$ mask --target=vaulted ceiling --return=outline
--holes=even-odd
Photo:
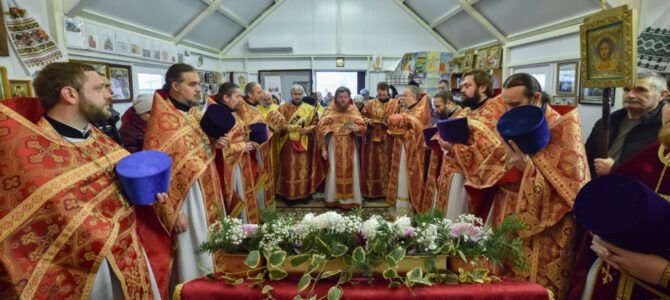
[[[64,13],[71,17],[79,17],[140,33],[166,41],[202,50],[216,56],[223,56],[232,45],[238,42],[286,1],[294,0],[92,0],[63,0]],[[583,18],[600,10],[600,1],[594,0],[388,0],[390,5],[397,5],[449,50],[456,52],[498,43],[506,43],[532,35],[581,23]],[[336,3],[347,0],[317,0],[321,3],[330,2]]]

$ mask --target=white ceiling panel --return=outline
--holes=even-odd
[[[597,1],[572,0],[550,1],[526,0],[482,0],[472,6],[477,10],[505,35],[508,36],[545,26],[557,22],[591,14],[600,10],[600,7]]]
[[[406,0],[404,3],[426,22],[427,24],[431,24],[447,13],[458,8],[459,8],[459,4],[453,0]]]
[[[496,40],[494,36],[486,30],[483,26],[464,11],[463,11],[436,27],[435,30],[457,49],[462,49],[493,41]]]
[[[195,18],[199,14],[208,7],[200,0],[143,0],[139,1],[135,0],[92,0],[86,7],[85,10],[104,16],[133,24],[170,35],[175,35]]]
[[[273,0],[226,0],[219,6],[229,11],[242,20],[248,24],[252,23],[252,22],[266,10],[271,7],[274,2]]]
[[[185,37],[183,40],[196,43],[216,49],[221,49],[234,39],[234,38],[245,29],[236,23],[220,14],[214,13],[207,17],[201,22],[190,32]]]

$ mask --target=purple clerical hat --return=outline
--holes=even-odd
[[[207,135],[215,139],[223,136],[235,126],[235,120],[231,110],[223,105],[217,104],[213,104],[208,106],[200,122],[200,126]]]
[[[505,141],[511,140],[526,154],[533,154],[543,149],[549,142],[550,138],[550,134],[547,122],[543,110],[537,106],[531,105],[525,105],[513,109],[502,115],[497,124],[496,128]]]
[[[608,242],[631,251],[646,253],[653,253],[670,248],[670,220],[670,203],[641,182],[630,176],[618,174],[611,174],[594,178],[581,188],[576,197],[574,205],[574,214],[579,224]]]
[[[467,118],[456,118],[452,119],[442,120],[437,122],[437,126],[439,133],[440,137],[442,140],[454,143],[463,143],[468,140],[469,134],[469,130],[468,125]]]
[[[122,159],[116,166],[116,171],[123,186],[125,192],[131,202],[136,205],[145,205],[150,204],[156,201],[155,194],[168,192],[172,160],[169,155],[160,151],[146,150],[131,154]]]
[[[268,132],[267,125],[264,123],[255,123],[249,125],[250,133],[250,140],[259,144],[261,144],[268,140]]]
[[[431,143],[430,142],[432,138],[438,130],[437,127],[429,127],[431,128],[427,128],[423,129],[423,132],[426,145],[429,145],[429,147]]]

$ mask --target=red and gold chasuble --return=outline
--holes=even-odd
[[[207,224],[215,224],[218,215],[217,210],[223,206],[219,179],[215,165],[208,136],[203,132],[199,125],[202,115],[197,107],[193,107],[187,115],[183,114],[174,107],[170,101],[167,93],[158,89],[155,93],[150,117],[148,121],[144,145],[144,150],[155,150],[164,152],[171,156],[172,162],[168,195],[169,199],[164,204],[156,203],[152,210],[138,209],[138,218],[147,223],[140,225],[140,234],[147,250],[154,273],[165,276],[157,280],[160,288],[162,280],[166,280],[171,268],[173,248],[169,246],[174,237],[173,233],[175,222],[187,194],[192,185],[199,182],[204,202],[204,206],[207,217]],[[155,223],[147,220],[158,220],[163,230]],[[158,267],[165,272],[157,271]]]
[[[103,133],[91,126],[92,137],[83,142],[69,143],[62,138],[42,115],[43,110],[37,98],[5,99],[0,106],[0,209],[0,274],[0,299],[88,299],[100,264],[106,258],[121,284],[126,299],[153,299],[148,270],[140,242],[135,230],[135,216],[133,207],[123,208],[129,203],[122,191],[122,187],[113,169],[119,160],[130,154]],[[23,114],[30,111],[34,114],[24,117]]]
[[[464,174],[468,183],[465,187],[468,193],[468,207],[469,213],[474,214],[485,220],[490,210],[497,188],[494,184],[504,175],[506,154],[504,147],[496,151],[501,139],[495,128],[497,121],[507,109],[500,96],[487,100],[479,109],[473,111],[469,108],[459,110],[454,118],[467,117],[470,134],[465,144],[456,144],[450,152],[443,155],[440,170],[440,174],[437,180],[438,192],[436,207],[444,209],[446,214],[449,193],[453,176],[456,173]],[[485,164],[484,160],[491,160]]]
[[[335,199],[340,199],[344,200],[354,198],[354,170],[353,155],[352,151],[356,151],[356,138],[354,133],[348,128],[343,127],[346,121],[357,126],[361,129],[361,136],[365,136],[366,128],[365,123],[358,110],[354,105],[349,105],[347,112],[341,112],[336,109],[336,105],[331,105],[328,109],[330,112],[321,119],[318,125],[318,132],[317,139],[324,142],[328,135],[332,133],[332,138],[334,157],[329,159],[335,159]]]
[[[567,294],[576,251],[576,242],[575,231],[577,227],[571,212],[576,195],[583,185],[590,180],[587,164],[578,111],[575,107],[558,118],[555,110],[548,106],[544,114],[549,117],[548,123],[551,135],[550,143],[536,154],[530,155],[530,159],[519,180],[508,180],[504,183],[498,182],[499,187],[492,214],[492,223],[494,227],[501,223],[504,217],[516,213],[529,229],[520,232],[519,236],[522,240],[525,258],[530,267],[526,272],[513,268],[507,268],[500,274],[540,284],[549,289],[560,299],[564,299]],[[498,175],[508,173],[499,169]],[[501,143],[497,149],[505,148]]]
[[[383,103],[376,98],[369,101],[363,108],[361,114],[365,122],[371,129],[367,134],[367,142],[362,149],[361,162],[361,176],[362,180],[361,193],[364,197],[371,198],[385,197],[389,178],[389,172],[391,165],[393,151],[394,139],[386,132],[385,128],[388,120],[388,116],[399,113],[400,107],[397,99],[389,99],[387,103]]]
[[[280,168],[276,192],[278,194],[289,200],[295,200],[304,199],[311,196],[322,182],[325,177],[323,164],[317,146],[318,144],[313,136],[315,132],[319,119],[316,109],[312,106],[304,102],[297,106],[290,102],[280,106],[279,111],[293,128],[291,133],[283,132],[280,136]],[[308,129],[310,133],[300,136],[299,131],[301,127]]]
[[[404,147],[406,154],[406,161],[405,166],[408,180],[410,201],[415,211],[419,211],[421,208],[424,172],[424,163],[425,151],[423,146],[424,142],[423,133],[424,123],[430,126],[431,118],[428,98],[424,97],[411,108],[404,111],[410,124],[406,134],[393,137],[394,143],[388,189],[387,188],[386,201],[391,207],[395,207],[398,185],[403,183],[398,183],[398,178],[402,150]]]

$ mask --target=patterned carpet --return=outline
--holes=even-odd
[[[343,214],[347,214],[347,211],[336,207],[332,208],[325,207],[324,200],[325,199],[316,197],[306,204],[301,204],[287,205],[283,200],[276,200],[276,207],[279,214],[289,216],[300,220],[305,214],[312,212],[316,215],[329,211],[336,211]],[[375,199],[371,200],[363,200],[363,218],[365,219],[373,215],[379,215],[388,219],[390,218],[390,212],[388,204],[386,203],[384,199]]]

